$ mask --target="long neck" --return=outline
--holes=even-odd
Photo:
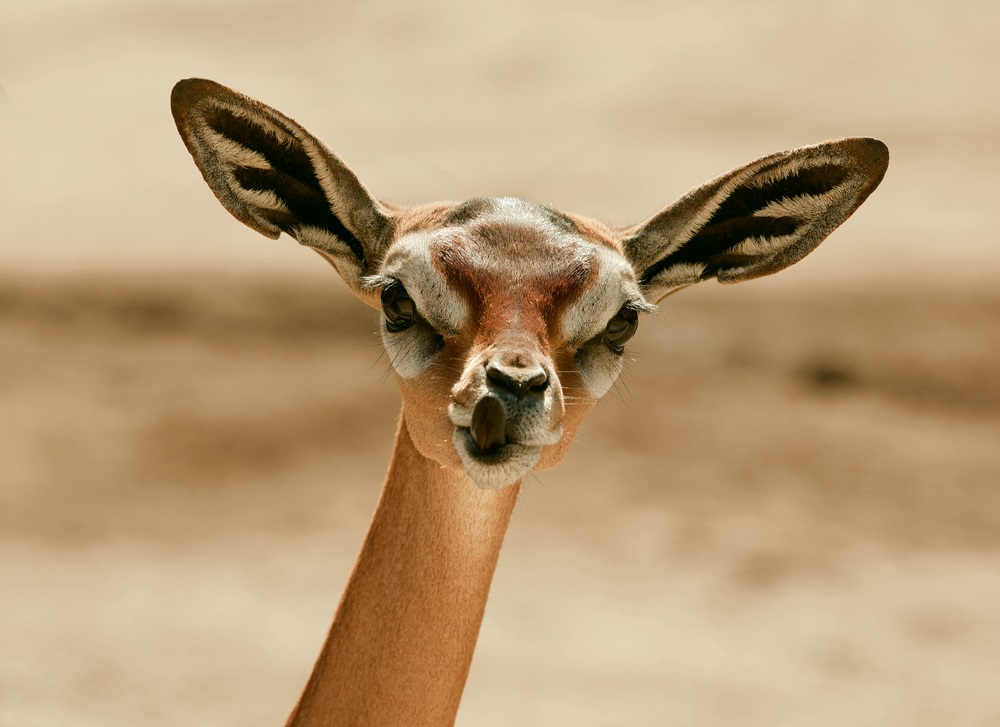
[[[520,484],[498,491],[486,491],[422,456],[415,448],[401,416],[388,476],[362,549],[335,616],[333,625],[300,701],[289,718],[288,727],[323,725],[453,725],[478,635],[495,566]]]

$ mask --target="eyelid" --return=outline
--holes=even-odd
[[[361,289],[367,291],[376,291],[384,289],[393,284],[402,284],[402,282],[396,278],[379,274],[361,277],[359,283]]]
[[[623,305],[622,308],[626,308],[641,313],[652,315],[656,315],[659,311],[658,306],[655,305],[648,302],[643,299],[632,299]]]
[[[439,335],[452,337],[461,335],[462,331],[442,325],[441,321],[433,321],[413,295],[411,290],[407,288],[403,281],[395,277],[381,274],[368,276],[361,279],[361,286],[365,289],[369,289],[379,293],[393,285],[399,285],[406,291],[408,296],[414,302],[416,320],[424,323]]]

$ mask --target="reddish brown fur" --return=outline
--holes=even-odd
[[[578,234],[587,241],[593,244],[610,248],[618,252],[622,252],[620,241],[621,236],[599,221],[586,217],[570,213],[561,213],[576,226]]]
[[[456,207],[454,202],[445,202],[431,203],[414,207],[401,207],[382,202],[383,206],[391,212],[394,228],[394,234],[397,239],[402,236],[413,232],[442,227],[449,211]]]
[[[447,337],[436,371],[448,373],[408,380],[397,377],[403,395],[405,416],[414,424],[410,431],[419,449],[446,467],[463,468],[452,443],[453,426],[446,412],[453,397],[462,404],[463,391],[456,385],[472,354],[498,344],[527,355],[538,354],[552,359],[566,398],[564,409],[556,414],[565,434],[560,443],[544,448],[538,469],[548,469],[563,459],[580,423],[593,406],[573,362],[574,351],[563,347],[561,320],[566,309],[598,278],[599,269],[596,257],[583,257],[571,244],[550,238],[546,230],[527,225],[494,220],[456,230],[454,235],[444,236],[432,243],[432,262],[468,307],[470,320],[476,324],[456,336]],[[431,205],[413,211],[400,223],[408,232],[438,228],[454,205]],[[593,243],[614,247],[610,233],[598,224],[574,217],[575,233]]]
[[[546,239],[542,233],[532,228],[507,225],[484,225],[475,229],[473,241],[457,236],[437,244],[432,259],[438,270],[467,304],[477,329],[474,343],[481,345],[493,341],[513,328],[526,335],[548,356],[553,346],[561,344],[559,322],[563,313],[599,275],[597,259],[582,260],[571,251]],[[492,254],[496,249],[500,254],[495,259]]]

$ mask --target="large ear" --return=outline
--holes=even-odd
[[[270,107],[212,81],[188,78],[176,84],[171,94],[171,108],[180,135],[210,188],[226,209],[244,224],[273,239],[283,231],[302,243],[317,250],[333,264],[355,292],[365,297],[358,279],[373,273],[392,235],[393,222],[388,210],[371,196],[351,170],[320,141],[293,120]]]
[[[859,207],[881,181],[888,165],[888,148],[880,141],[868,138],[849,138],[774,154],[734,170],[688,193],[647,221],[623,232],[623,248],[639,277],[647,298],[654,302],[677,289],[715,276],[722,283],[738,282],[777,272],[803,258]]]

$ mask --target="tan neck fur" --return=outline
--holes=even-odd
[[[520,484],[499,491],[483,490],[471,485],[466,476],[444,468],[420,454],[414,446],[405,422],[401,416],[389,472],[365,542],[336,613],[332,628],[306,687],[287,724],[291,727],[319,725],[453,725],[475,647],[495,566]]]

